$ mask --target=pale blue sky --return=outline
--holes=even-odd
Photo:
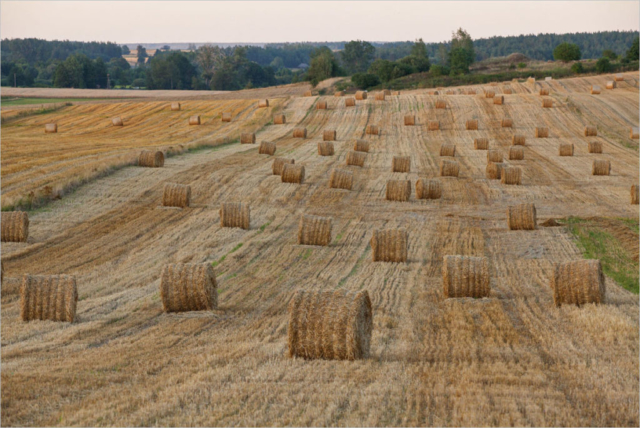
[[[448,1],[400,2],[372,1],[343,2],[275,1],[233,2],[193,1],[3,1],[1,5],[0,34],[2,38],[32,37],[56,39],[113,41],[118,43],[205,42],[223,42],[337,41],[359,39],[374,41],[391,41],[412,40],[421,36],[427,43],[449,39],[453,30],[463,27],[475,38],[503,35],[605,31],[610,30],[639,30],[639,1]]]

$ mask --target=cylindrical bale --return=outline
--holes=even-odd
[[[466,130],[478,130],[478,120],[476,119],[469,119],[471,120],[467,120],[465,124]]]
[[[435,108],[438,109],[446,109],[446,104],[445,100],[441,99],[437,99],[435,103]]]
[[[122,121],[121,117],[114,117],[113,119],[112,117],[112,122],[113,126],[123,126],[123,119]]]
[[[293,131],[293,138],[306,138],[307,136],[307,129],[305,128],[295,128]]]
[[[432,120],[428,121],[428,129],[429,131],[433,131],[440,130],[440,122],[436,120]]]
[[[593,126],[586,126],[584,129],[584,136],[587,137],[593,136],[597,136],[597,127]]]
[[[259,154],[274,155],[276,151],[276,143],[274,142],[270,142],[262,141],[259,147]]]
[[[337,91],[334,93],[334,97],[340,97],[344,96],[344,91]]]
[[[396,229],[374,230],[370,242],[372,250],[372,257],[374,263],[380,261],[385,262],[406,263],[408,250],[408,234],[405,228]]]
[[[273,175],[281,175],[282,173],[283,166],[286,164],[295,164],[295,160],[293,159],[279,158],[279,157],[274,159],[272,166],[272,171]]]
[[[506,94],[512,94],[513,92],[511,88],[507,87],[506,86],[503,90],[503,93]]]
[[[385,93],[383,92],[377,92],[375,95],[375,100],[378,101],[385,101]]]
[[[607,81],[606,84],[606,89],[615,89],[616,87],[617,86],[615,81]]]
[[[474,141],[474,149],[477,150],[488,150],[489,146],[489,139],[484,137],[480,138],[475,138]]]
[[[504,167],[501,172],[501,183],[508,185],[521,185],[522,170],[518,167]]]
[[[172,183],[167,183],[164,187],[162,205],[169,207],[189,207],[191,198],[191,188],[189,185],[185,185]]]
[[[487,161],[490,162],[502,162],[503,160],[503,155],[501,151],[497,150],[493,149],[495,150],[488,150],[487,155]]]
[[[530,84],[535,84],[536,80],[534,77],[530,77],[527,79],[527,83]]]
[[[513,124],[513,122],[511,118],[503,118],[501,122],[501,127],[506,128],[511,128]]]
[[[407,126],[414,126],[415,124],[415,115],[405,115],[404,118],[404,125]]]
[[[232,114],[229,112],[223,112],[221,118],[222,122],[231,122],[232,118]]]
[[[440,176],[447,176],[458,177],[459,173],[459,165],[457,161],[442,160],[440,164]]]
[[[416,183],[416,199],[440,199],[442,195],[442,185],[439,180],[431,179],[418,179]]]
[[[194,115],[189,118],[189,125],[200,125],[201,123],[200,116],[198,115]]]
[[[601,142],[599,141],[592,141],[588,142],[588,152],[591,153],[603,153],[603,147]]]
[[[370,142],[366,140],[357,139],[354,141],[354,145],[353,149],[354,151],[363,152],[369,152],[370,148]]]
[[[544,98],[542,101],[542,107],[545,108],[552,108],[553,106],[553,100],[550,98]]]
[[[548,138],[549,136],[549,128],[547,127],[536,127],[535,130],[535,137],[538,138]]]
[[[366,136],[367,135],[380,135],[380,128],[376,125],[367,125],[365,129]]]
[[[553,292],[554,304],[558,307],[562,305],[575,305],[580,306],[591,303],[597,304],[604,303],[606,290],[604,276],[601,266],[600,260],[578,260],[574,261],[566,262],[556,264],[551,278],[550,285]]]
[[[350,190],[352,189],[353,179],[353,174],[351,171],[340,169],[333,169],[330,175],[329,186],[331,188]]]
[[[510,230],[535,230],[537,222],[536,215],[536,209],[533,203],[522,204],[508,207],[507,214],[508,226]]]
[[[355,94],[355,99],[358,100],[366,100],[367,98],[367,92],[365,91],[357,91]]]
[[[305,97],[309,97],[313,96],[312,91],[307,91],[302,95]]]
[[[347,98],[345,98],[345,107],[352,107],[356,106],[356,102],[355,98],[351,97]]]
[[[276,114],[275,116],[274,114],[273,120],[274,124],[278,125],[281,124],[285,124],[286,122],[286,118],[284,114]]]
[[[145,167],[163,167],[164,163],[164,155],[162,151],[155,151],[143,150],[140,154],[138,160],[138,166]]]
[[[486,175],[488,179],[496,179],[500,180],[501,178],[502,170],[503,170],[505,166],[506,165],[500,162],[490,162],[487,164],[486,171]]]
[[[394,156],[392,160],[392,172],[402,172],[406,173],[410,172],[411,164],[411,160],[410,156]]]
[[[599,175],[603,176],[606,175],[610,175],[610,161],[608,160],[594,160],[592,166],[592,175]]]
[[[316,109],[319,110],[324,110],[328,109],[328,105],[327,101],[318,101],[316,105]]]
[[[563,142],[559,144],[559,156],[573,156],[574,152],[574,144],[570,143]]]
[[[371,335],[373,328],[373,318],[371,302],[367,291],[349,292],[343,290],[331,291],[306,291],[298,290],[294,295],[289,305],[288,340],[288,355],[292,358],[335,360],[356,360],[369,358]]]
[[[256,142],[256,138],[255,133],[242,133],[241,136],[241,144],[255,144]]]
[[[512,140],[512,145],[517,145],[524,146],[526,143],[526,138],[525,136],[520,134],[515,134],[517,135],[513,135]]]
[[[452,90],[447,90],[446,92],[445,90],[445,95],[455,95],[455,92]]]
[[[289,183],[302,184],[304,181],[305,173],[305,169],[303,165],[298,165],[285,163],[283,166],[281,176],[281,181],[284,183]]]
[[[449,143],[445,143],[441,145],[440,150],[440,156],[446,156],[455,157],[456,147],[454,144]]]
[[[640,137],[640,132],[638,127],[631,127],[630,130],[630,138],[633,139],[639,139]]]
[[[635,184],[633,185],[632,185],[630,190],[631,200],[631,204],[639,204],[639,199],[640,201],[639,194],[640,185]]]
[[[51,124],[45,124],[45,133],[57,133],[58,131],[58,129],[57,124],[53,123],[49,123]]]
[[[217,284],[214,269],[210,263],[187,264],[178,263],[180,264],[168,264],[164,266],[161,276],[160,289],[160,294],[163,306],[164,312],[178,312],[211,310],[217,308],[218,302],[218,295]]]
[[[386,186],[386,199],[392,201],[409,201],[411,194],[411,184],[410,180],[388,180]]]
[[[324,130],[323,133],[323,141],[335,141],[337,138],[337,134],[336,130]]]
[[[7,211],[1,213],[1,242],[27,242],[29,231],[29,221],[27,212],[15,211]]]
[[[76,310],[78,295],[75,276],[65,275],[38,276],[24,274],[20,290],[20,316],[22,321],[41,320],[47,320],[63,322],[74,322],[76,315]]]
[[[600,86],[596,85],[592,85],[591,88],[590,93],[593,94],[600,94],[601,90]]]
[[[240,228],[246,230],[250,230],[250,208],[249,204],[239,202],[235,203],[229,202],[221,203],[220,213],[221,227],[236,228]]]
[[[171,111],[180,111],[181,109],[181,104],[178,102],[174,102],[172,103],[171,104]]]
[[[487,90],[486,92],[485,90],[485,98],[493,98],[495,97],[495,93],[496,92],[492,91]]]
[[[350,151],[347,153],[346,160],[346,165],[351,165],[356,166],[363,167],[366,157],[366,153],[364,152]]]
[[[335,152],[334,150],[334,146],[332,142],[319,142],[318,145],[318,154],[321,156],[333,156]]]
[[[269,100],[267,99],[262,99],[258,101],[258,107],[261,108],[265,108],[269,107]]]
[[[624,81],[624,76],[621,74],[616,74],[614,78],[615,81]]]
[[[298,245],[303,245],[326,246],[330,244],[332,232],[332,218],[312,215],[302,215],[299,223],[298,240]]]
[[[550,94],[550,89],[548,88],[541,88],[539,91],[539,95],[542,96],[549,96]]]
[[[509,160],[524,160],[524,148],[521,146],[511,146],[509,152]]]
[[[489,297],[491,289],[490,282],[490,276],[487,258],[456,255],[446,255],[443,260],[443,286],[445,298],[462,298],[466,297],[477,298]]]
[[[493,99],[493,104],[496,105],[503,105],[504,103],[504,96],[500,95],[499,96],[495,96]]]

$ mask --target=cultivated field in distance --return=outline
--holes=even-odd
[[[306,87],[269,88],[269,108],[258,108],[259,91],[254,99],[183,100],[181,111],[170,111],[171,100],[100,102],[65,107],[52,113],[12,119],[2,126],[2,206],[11,206],[26,195],[123,164],[132,165],[96,179],[29,214],[29,237],[26,243],[2,242],[2,425],[122,425],[288,425],[395,426],[400,425],[639,426],[639,295],[622,287],[607,273],[605,304],[555,307],[550,282],[555,263],[583,259],[586,254],[566,225],[581,219],[600,225],[618,239],[615,255],[631,254],[630,263],[638,271],[638,205],[630,204],[630,187],[639,181],[638,141],[629,132],[639,124],[639,72],[631,72],[612,91],[604,88],[611,75],[534,82],[504,82],[500,84],[410,91],[376,100],[374,94],[345,108],[346,95],[301,96]],[[296,290],[367,291],[372,301],[373,323],[370,357],[354,361],[310,360],[288,357],[288,306]],[[20,283],[24,275],[75,274],[79,293],[75,323],[20,320]],[[210,311],[164,313],[160,292],[161,270],[168,263],[211,263],[216,274],[218,307]],[[488,299],[444,298],[443,257],[449,255],[487,257],[491,289]],[[407,229],[407,263],[373,262],[370,240],[375,229]],[[504,164],[521,168],[521,185],[508,185],[487,177],[487,150],[474,150],[474,140],[483,138],[504,156]],[[167,157],[163,168],[133,167],[138,151],[221,141],[226,137],[235,142]],[[298,245],[298,227],[302,214],[332,217],[331,240],[328,246]],[[223,202],[245,202],[251,207],[250,229],[220,227],[220,207]],[[508,230],[507,208],[525,202],[536,204],[538,223],[536,230]],[[291,158],[306,169],[303,184],[285,183],[271,169],[275,157]],[[190,184],[192,201],[188,209],[162,207],[165,183]],[[441,199],[415,199],[418,178],[438,179],[442,187]],[[385,200],[389,179],[411,180],[409,202]],[[363,166],[344,165],[356,138],[370,142]],[[329,188],[330,173],[338,167],[353,173],[352,190]],[[317,146],[326,130],[336,130],[333,156],[319,156]],[[394,155],[410,157],[410,172],[391,172]],[[440,177],[442,160],[457,161],[459,177]],[[592,176],[593,160],[610,161],[611,175]],[[235,144],[242,132],[256,132],[256,144]],[[277,143],[274,156],[257,153],[263,141]],[[560,144],[573,144],[573,156],[559,156]],[[523,159],[509,159],[510,147],[522,147]],[[58,123],[58,134],[44,134],[45,123]],[[489,90],[505,97],[501,105],[484,95]],[[455,145],[455,156],[440,156],[445,144]],[[189,127],[188,118],[199,113],[203,125]],[[294,128],[306,128],[306,138],[292,138]],[[589,153],[589,143],[601,143],[603,153]],[[525,146],[512,146],[513,135],[524,136]],[[273,114],[286,116],[283,126],[272,123]],[[536,138],[536,128],[548,128],[548,137]],[[477,120],[478,130],[464,129],[468,120]],[[587,126],[597,127],[597,136],[584,136]],[[110,124],[116,115],[125,120],[122,128]],[[229,111],[234,120],[221,123],[220,114]],[[415,126],[404,126],[406,115],[415,116]],[[364,132],[371,125],[379,127],[379,136]],[[590,94],[592,84],[603,88],[599,95]],[[543,99],[551,100],[552,107],[543,109]],[[326,100],[328,109],[315,108]]]

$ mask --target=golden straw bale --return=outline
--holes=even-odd
[[[328,217],[323,217],[312,215],[302,215],[299,223],[298,240],[298,244],[301,245],[327,246],[331,243],[332,225],[332,218]]]
[[[392,172],[402,172],[406,173],[410,172],[411,160],[410,156],[394,156],[392,160]],[[455,151],[455,146],[454,149]]]
[[[265,108],[269,107],[269,100],[267,99],[262,99],[258,101],[258,108]]]
[[[470,119],[465,122],[466,130],[478,130],[478,120],[476,119]]]
[[[65,275],[38,276],[24,274],[20,290],[20,317],[22,321],[41,320],[48,320],[62,322],[74,322],[76,315],[76,310],[78,295],[75,276]]]
[[[353,150],[355,151],[362,152],[369,152],[370,148],[370,142],[366,140],[356,139],[354,142],[354,146]]]
[[[302,184],[304,181],[305,173],[305,169],[303,165],[298,165],[285,163],[282,168],[281,179],[282,183],[289,183]]]
[[[594,160],[592,166],[592,175],[600,175],[598,176],[610,175],[610,169],[611,169],[609,160]]]
[[[6,211],[1,213],[1,242],[27,242],[29,227],[29,221],[27,212],[15,211]]]
[[[178,263],[165,265],[161,273],[160,290],[160,294],[163,306],[164,312],[178,312],[211,310],[217,308],[218,304],[218,295],[217,284],[214,269],[210,263],[185,264]]]
[[[631,198],[631,204],[639,204],[639,199],[640,201],[639,194],[640,185],[635,184],[633,185],[632,185],[630,190]]]
[[[615,81],[607,81],[606,84],[605,88],[608,89],[615,89],[617,86]]]
[[[459,165],[457,161],[442,160],[440,164],[440,176],[447,176],[458,177],[459,173]]]
[[[435,103],[435,108],[438,109],[446,109],[446,104],[445,100],[441,99],[437,99]]]
[[[325,109],[324,110],[328,109],[328,105],[327,101],[318,101],[316,105],[316,109],[319,110]]]
[[[447,90],[446,92],[445,90],[445,95],[455,95],[455,92],[452,90]]]
[[[201,123],[200,116],[198,115],[194,115],[189,118],[189,125],[200,125]]]
[[[539,93],[540,96],[549,96],[550,94],[550,89],[548,88],[540,88]]]
[[[344,91],[338,91],[334,93],[334,97],[342,97],[344,95]]]
[[[490,276],[487,258],[456,255],[446,255],[443,259],[443,286],[445,298],[462,298],[466,297],[477,298],[489,297],[491,289],[490,284]]]
[[[318,154],[321,156],[333,156],[335,152],[334,150],[334,146],[332,142],[318,142]]]
[[[526,138],[525,136],[520,134],[515,134],[517,135],[513,135],[512,140],[512,145],[519,145],[524,146],[526,143]]]
[[[180,111],[181,109],[181,104],[178,102],[175,102],[171,103],[171,110],[174,111]]]
[[[369,358],[371,335],[373,328],[373,318],[371,302],[367,291],[349,292],[343,290],[331,291],[306,291],[298,290],[294,295],[289,304],[288,339],[288,355],[292,358],[335,360],[357,360]]]
[[[272,166],[272,171],[273,175],[281,175],[282,171],[283,168],[285,164],[295,164],[295,159],[291,159],[281,158],[279,157],[274,159]]]
[[[527,79],[527,83],[531,84],[535,84],[536,80],[534,77],[530,77]]]
[[[375,100],[378,101],[385,101],[385,93],[383,92],[377,92],[375,95]]]
[[[428,122],[428,130],[431,131],[440,130],[440,122],[437,120],[431,120],[429,121]]]
[[[600,86],[596,85],[592,85],[591,88],[590,93],[593,94],[600,94],[601,90]]]
[[[624,76],[621,74],[616,74],[614,78],[615,81],[624,81]]]
[[[372,257],[374,263],[380,261],[385,262],[406,263],[408,250],[408,234],[405,228],[396,229],[374,230],[370,242],[372,250]]]
[[[121,117],[114,117],[112,120],[113,127],[114,126],[123,126],[123,119],[122,121]]]
[[[418,179],[416,183],[416,199],[440,199],[442,195],[442,185],[439,180],[431,179]]]
[[[524,147],[520,146],[511,146],[509,152],[509,160],[523,160],[524,158]]]
[[[58,131],[58,129],[57,124],[53,123],[48,123],[50,124],[45,124],[45,133],[57,133]]]
[[[590,303],[599,304],[605,302],[606,287],[600,260],[579,260],[555,264],[551,278],[550,285],[553,292],[554,304],[558,307],[564,304],[581,306]]]
[[[276,143],[274,142],[270,142],[262,141],[259,147],[259,154],[263,154],[272,155],[276,152]]]
[[[503,89],[503,93],[506,94],[512,94],[513,92],[511,88],[510,87],[506,87]]]
[[[508,185],[521,185],[522,170],[518,167],[503,167],[501,174],[501,183]]]
[[[494,98],[495,94],[495,93],[496,92],[492,91],[487,90],[486,92],[485,90],[485,98]]]
[[[502,162],[503,160],[503,155],[501,151],[497,150],[493,149],[495,150],[488,150],[487,155],[487,161],[490,162]]]
[[[355,94],[355,99],[358,100],[366,100],[367,98],[367,92],[365,91],[357,91]]]
[[[336,130],[324,130],[323,133],[323,141],[335,141],[337,138],[337,134]]]
[[[552,108],[553,106],[553,99],[549,98],[544,98],[542,101],[542,107],[545,108]]]
[[[413,115],[405,115],[404,118],[404,125],[407,126],[411,126],[415,125],[415,116]]]
[[[639,129],[638,127],[631,127],[630,130],[630,138],[633,139],[638,139],[640,138],[640,134]]]
[[[571,143],[561,142],[559,145],[559,156],[573,156],[574,152],[574,145]]]
[[[547,127],[536,127],[535,130],[535,137],[538,138],[548,138],[549,136],[549,128]]]
[[[349,151],[347,154],[346,159],[346,165],[351,165],[356,166],[363,167],[366,157],[366,153],[362,152],[353,151]]]
[[[162,151],[155,151],[143,150],[140,154],[138,160],[138,166],[145,167],[163,167],[164,163],[164,155]]]
[[[191,193],[191,188],[189,185],[185,185],[172,183],[166,183],[164,187],[162,205],[170,207],[187,207],[190,205]]]
[[[365,129],[366,136],[367,135],[380,135],[380,129],[378,126],[374,125],[367,125]]]
[[[255,133],[242,133],[241,136],[241,144],[255,144],[256,142],[256,138]]]
[[[351,190],[353,182],[353,174],[351,171],[340,169],[333,169],[330,175],[329,186],[331,188]]]
[[[293,131],[293,138],[303,138],[303,139],[307,137],[307,129],[305,128],[295,128]]]
[[[307,91],[302,95],[305,97],[309,97],[313,96],[312,91]]]
[[[440,94],[439,91],[433,91],[428,94],[431,95],[436,96]]]
[[[536,209],[534,203],[526,203],[508,207],[507,214],[508,226],[510,230],[535,230],[537,222],[536,217]]]
[[[588,142],[588,152],[591,153],[603,153],[603,147],[601,142],[599,141],[592,141]]]
[[[486,171],[486,175],[488,179],[501,179],[501,175],[502,171],[505,166],[506,165],[500,162],[490,162],[487,164]]]
[[[503,118],[501,122],[501,127],[506,128],[511,128],[513,124],[513,122],[511,118]]]
[[[223,112],[221,118],[222,122],[231,122],[232,120],[232,114],[229,112]]]
[[[503,105],[504,103],[504,96],[501,95],[493,97],[493,101],[494,105]]]
[[[221,204],[220,213],[221,222],[220,227],[238,228],[249,230],[250,228],[250,206],[246,203],[236,203],[226,202]]]
[[[597,128],[594,126],[586,126],[584,129],[584,136],[586,137],[593,136],[597,136]]]
[[[273,120],[274,124],[278,125],[279,124],[285,124],[286,122],[286,118],[284,114],[276,114],[278,115],[274,115]]]
[[[356,104],[356,100],[352,97],[350,97],[345,99],[345,107],[354,107]]]
[[[446,156],[455,157],[456,147],[454,144],[449,143],[445,143],[441,145],[440,150],[440,156]]]
[[[386,186],[386,199],[392,201],[409,201],[411,194],[411,184],[410,180],[388,180]]]
[[[482,137],[484,138],[478,138],[474,139],[474,149],[477,150],[488,150],[489,144],[489,140],[490,139]]]

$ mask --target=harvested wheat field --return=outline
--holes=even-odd
[[[381,103],[370,97],[348,108],[328,96],[274,98],[265,110],[253,101],[182,101],[180,112],[171,112],[169,103],[144,102],[70,107],[47,115],[21,119],[2,129],[2,203],[66,177],[66,170],[153,148],[191,144],[255,131],[257,145],[230,144],[167,157],[162,168],[127,167],[95,180],[29,214],[28,242],[2,242],[2,425],[182,425],[499,426],[639,426],[639,297],[604,272],[604,303],[556,306],[551,285],[558,264],[585,258],[569,226],[545,227],[559,220],[593,217],[637,221],[639,207],[629,202],[629,186],[638,183],[638,140],[630,139],[629,128],[638,126],[638,73],[626,73],[615,90],[590,95],[591,85],[603,86],[612,76],[604,75],[528,84],[512,82],[503,106],[491,104],[481,95],[446,95],[447,109],[435,109],[428,91],[405,91]],[[74,323],[20,320],[20,287],[24,275],[73,275],[78,295]],[[166,265],[209,263],[215,272],[217,307],[191,312],[164,312],[161,294],[162,271]],[[317,337],[314,350],[289,349],[291,324],[297,327],[295,347],[305,345],[304,310],[321,322],[323,314],[340,313],[362,345],[341,359],[328,341]],[[483,298],[459,297],[443,290],[444,256],[483,257]],[[370,242],[375,230],[407,230],[407,262],[374,261]],[[440,199],[386,200],[387,180],[435,179],[441,183]],[[487,138],[504,156],[504,166],[522,169],[522,185],[512,186],[486,178],[487,152],[473,148],[476,138]],[[303,183],[285,183],[272,172],[273,157],[257,154],[260,141],[276,142],[278,155],[306,168]],[[327,245],[298,245],[299,221],[303,215],[331,218],[331,236]],[[293,302],[298,290],[317,293],[327,303],[346,293],[370,298],[372,322],[365,307],[358,316],[335,305],[323,311],[312,297]],[[220,226],[220,203],[247,203],[252,212],[249,230]],[[535,203],[538,226],[533,230],[509,230],[507,207]],[[363,167],[347,165],[345,157],[370,123],[381,127],[382,135],[365,137],[371,146]],[[162,192],[166,182],[191,186],[189,207],[162,207]],[[440,146],[455,143],[459,177],[440,177]],[[617,220],[622,251],[630,247],[637,272],[637,229]],[[317,148],[325,129],[337,130],[334,156],[320,156]],[[334,168],[353,173],[351,190],[328,185]],[[524,160],[507,160],[514,133],[526,136]],[[594,158],[611,161],[610,176],[591,175]],[[411,172],[391,172],[395,156],[411,157]],[[553,108],[542,108],[538,88],[550,86]],[[463,289],[457,278],[465,273],[452,270],[444,276],[450,289]],[[275,107],[287,117],[285,125],[269,126]],[[560,143],[574,144],[574,156],[558,156]],[[234,122],[211,121],[222,111],[233,111]],[[186,122],[191,114],[202,114],[203,125],[190,128]],[[44,134],[43,125],[56,120],[59,134]],[[549,138],[534,138],[535,127],[549,127]],[[602,153],[588,153],[589,141],[602,142]],[[307,139],[292,138],[293,128],[307,128]],[[586,125],[598,127],[598,137],[583,137]],[[334,108],[316,111],[316,100],[327,100]],[[465,120],[478,119],[478,130],[465,130]],[[114,115],[124,118],[125,127],[109,126]],[[415,115],[415,126],[404,126],[405,115]],[[501,127],[503,117],[513,118],[513,128]],[[438,120],[440,131],[428,131],[428,122]],[[563,278],[563,288],[578,280]]]

